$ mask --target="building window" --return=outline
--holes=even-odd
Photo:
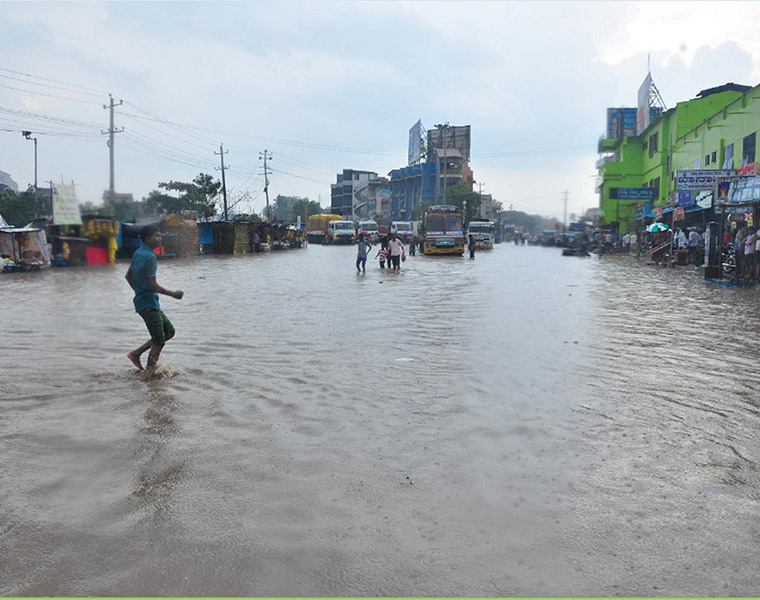
[[[713,151],[711,157],[711,163],[714,164],[717,162],[717,151]]]
[[[733,169],[734,145],[733,143],[726,146],[724,150],[724,158],[722,168],[725,169]]]
[[[649,157],[651,158],[658,150],[658,132],[656,132],[649,137]]]
[[[754,162],[755,162],[755,145],[756,135],[757,134],[753,133],[743,138],[742,166],[745,166]]]
[[[708,154],[706,155],[705,156],[705,160],[704,162],[705,166],[709,166],[710,162],[710,155]]]

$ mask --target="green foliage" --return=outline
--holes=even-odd
[[[221,190],[221,182],[213,179],[211,175],[200,173],[191,183],[179,182],[174,181],[159,183],[158,187],[169,192],[177,192],[176,196],[156,190],[150,192],[145,202],[147,212],[161,214],[178,213],[182,211],[195,211],[200,217],[210,218],[216,214],[216,203]]]
[[[465,216],[464,214],[466,224],[478,216],[480,211],[480,197],[478,193],[470,191],[462,181],[447,187],[445,203],[456,206],[462,210],[466,207]],[[438,197],[440,203],[444,202],[442,190]]]
[[[0,192],[0,213],[10,226],[23,227],[35,218],[35,200],[37,205],[37,215],[50,214],[50,207],[45,208],[45,198],[35,197],[34,189],[30,187],[26,191],[19,193],[7,188]]]
[[[260,221],[261,219],[258,214],[236,213],[232,218],[233,221]]]
[[[272,217],[276,220],[291,223],[295,223],[299,215],[304,222],[310,215],[322,213],[322,208],[319,203],[315,201],[311,201],[307,198],[294,196],[286,196],[278,195],[270,209]]]
[[[551,219],[535,215],[530,215],[521,211],[510,210],[500,213],[500,218],[502,223],[516,227],[521,227],[524,232],[538,233],[545,230],[555,228],[556,219]]]

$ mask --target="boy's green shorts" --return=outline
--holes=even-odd
[[[147,308],[139,313],[145,322],[153,343],[161,346],[165,345],[167,337],[171,337],[175,330],[172,324],[166,316],[163,311],[153,308]]]

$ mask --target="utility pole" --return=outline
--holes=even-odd
[[[111,215],[113,216],[115,196],[115,168],[114,151],[115,141],[114,134],[125,131],[123,127],[117,130],[114,126],[114,108],[123,104],[123,100],[120,100],[118,104],[114,104],[113,96],[109,93],[109,105],[103,105],[103,109],[109,109],[110,113],[109,130],[106,132],[102,132],[102,134],[109,133],[109,139],[107,143],[109,150],[109,163],[110,167],[109,184],[109,198]]]
[[[563,222],[564,226],[564,231],[568,230],[567,229],[567,208],[568,196],[568,192],[566,189],[564,192],[564,218]]]
[[[213,154],[220,156],[221,162],[221,167],[215,167],[215,170],[221,170],[222,176],[223,205],[223,217],[226,222],[228,219],[228,206],[226,186],[225,170],[230,167],[228,166],[225,167],[224,160],[224,154],[229,153],[223,150],[223,144],[220,144],[220,150],[218,153],[216,152]]]
[[[264,151],[259,153],[260,160],[264,159],[263,160],[263,165],[265,181],[265,185],[264,189],[266,200],[266,220],[269,221],[270,220],[269,197],[268,191],[269,179],[268,180],[269,171],[267,165],[267,161],[272,159],[272,153],[265,149]]]
[[[25,139],[29,140],[33,140],[34,144],[34,193],[35,197],[34,208],[34,212],[35,220],[38,216],[37,211],[37,199],[38,195],[37,188],[38,180],[37,157],[37,137],[31,138],[32,132],[30,131],[22,131],[22,135]]]

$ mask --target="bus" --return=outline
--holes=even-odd
[[[468,236],[471,235],[475,241],[475,245],[477,249],[493,249],[495,229],[495,224],[490,221],[470,221],[468,228]]]
[[[426,209],[423,216],[424,254],[429,255],[435,254],[448,255],[463,255],[466,245],[463,224],[463,213],[458,207],[451,205],[433,205]]]

